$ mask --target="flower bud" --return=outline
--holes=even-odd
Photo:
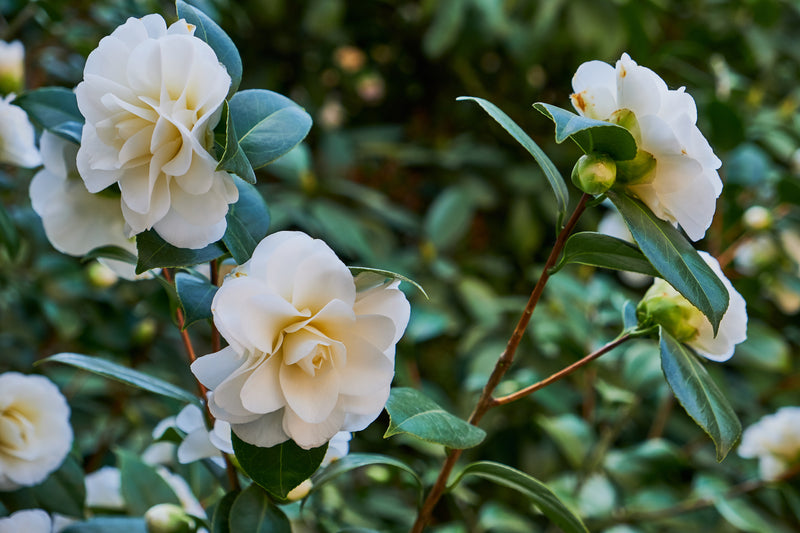
[[[287,500],[292,501],[297,501],[302,499],[306,497],[309,493],[313,485],[311,479],[306,479],[299,485],[290,491],[286,496]]]
[[[18,93],[24,89],[24,47],[20,41],[15,41],[8,43],[4,41],[0,41],[0,94]]]
[[[656,167],[656,159],[649,153],[643,150],[639,149],[636,155],[633,159],[621,161],[617,161],[617,170],[618,180],[622,183],[629,185],[648,182],[654,175],[654,171]]]
[[[665,281],[661,279],[656,279],[637,307],[637,317],[641,326],[660,325],[676,339],[680,342],[690,342],[698,335],[699,329],[703,322],[704,315]]]
[[[615,161],[605,154],[584,154],[575,165],[572,172],[572,181],[581,190],[589,194],[596,195],[603,194],[614,185],[616,177],[616,165]]]
[[[772,226],[773,218],[769,210],[761,206],[752,206],[745,211],[743,218],[744,223],[749,229],[756,230],[763,230],[768,229]]]
[[[641,141],[641,130],[637,119],[634,113],[629,109],[618,109],[609,117],[608,121],[612,123],[623,127],[631,133],[638,145]]]
[[[194,519],[190,516],[179,506],[174,504],[165,503],[153,506],[146,512],[144,517],[148,533],[192,533],[196,531],[197,527]]]

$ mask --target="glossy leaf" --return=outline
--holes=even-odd
[[[624,271],[635,272],[652,276],[658,276],[659,274],[637,246],[625,241],[605,234],[593,232],[580,232],[571,236],[567,242],[561,260],[554,270],[558,270],[567,264],[573,263]]]
[[[390,417],[390,424],[384,435],[384,439],[397,434],[405,433],[425,441],[455,449],[464,449],[476,446],[482,442],[486,435],[483,430],[447,412],[432,400],[415,389],[402,387],[392,389],[386,405],[386,410]]]
[[[456,100],[473,100],[479,105],[493,118],[518,142],[532,155],[543,171],[549,183],[555,194],[558,205],[558,210],[561,220],[565,215],[569,199],[569,194],[565,181],[554,164],[532,139],[507,115],[495,105],[484,99],[473,97],[460,97]]]
[[[127,250],[118,246],[109,245],[95,248],[86,253],[83,257],[84,262],[91,259],[105,258],[120,261],[131,264],[137,264],[137,259],[136,255]]]
[[[726,288],[714,272],[681,233],[669,223],[657,217],[641,202],[621,193],[609,192],[608,196],[619,211],[640,249],[663,279],[668,282],[690,302],[708,317],[715,331],[728,306],[729,296]]]
[[[422,293],[425,297],[429,299],[428,295],[420,284],[413,280],[400,274],[386,270],[364,267],[350,266],[349,269],[354,277],[359,277],[356,281],[356,287],[358,291],[365,290],[372,287],[381,285],[387,282],[387,280],[398,280],[409,283]]]
[[[24,93],[17,97],[12,103],[24,109],[35,124],[60,136],[72,142],[80,143],[80,133],[85,120],[78,109],[76,96],[72,90],[60,87],[46,87]]]
[[[406,464],[401,461],[385,455],[368,453],[351,453],[336,460],[320,471],[314,476],[312,491],[316,491],[323,485],[343,474],[362,467],[373,465],[391,466],[411,475],[421,492],[423,487],[422,481],[416,472]]]
[[[42,509],[50,513],[57,513],[72,517],[83,517],[86,492],[85,487],[83,469],[74,456],[70,454],[56,471],[51,474],[41,483],[35,486],[22,488],[12,492],[0,492],[0,503],[12,512],[23,509],[34,508]]]
[[[116,516],[98,516],[85,521],[71,524],[61,531],[64,533],[148,533],[144,518],[139,518]]]
[[[143,462],[138,456],[125,450],[116,450],[121,478],[121,492],[128,511],[134,515],[142,515],[152,506],[163,503],[170,503],[181,506],[180,501],[171,487],[156,471],[153,466]]]
[[[279,499],[285,499],[289,492],[309,477],[317,470],[323,459],[327,449],[327,443],[322,446],[308,450],[302,449],[292,440],[267,448],[252,445],[241,440],[236,434],[232,433],[233,448],[237,459],[242,468],[252,480],[263,488],[271,495]]]
[[[256,89],[237,92],[230,100],[229,109],[238,142],[254,169],[262,167],[287,153],[306,137],[312,125],[312,121],[308,113],[290,99],[271,91]]]
[[[218,289],[219,288],[213,285],[204,277],[183,272],[175,274],[175,285],[178,298],[184,311],[185,319],[184,329],[189,325],[197,321],[212,318],[211,307],[212,300]]]
[[[7,211],[4,205],[0,204],[0,243],[3,244],[11,258],[16,257],[20,247],[20,241],[18,232],[14,223]]]
[[[237,490],[228,493],[220,499],[214,507],[211,524],[212,528],[211,533],[230,533],[230,515],[233,504],[241,492]]]
[[[251,256],[257,245],[268,233],[270,221],[270,215],[267,205],[259,191],[252,185],[237,179],[235,183],[239,191],[239,198],[237,202],[229,207],[229,211],[226,217],[227,223],[227,228],[223,237],[223,241],[234,259],[239,264],[246,262]]]
[[[477,476],[517,491],[531,500],[543,514],[566,533],[588,533],[588,530],[579,517],[573,514],[546,485],[525,473],[503,464],[487,461],[482,461],[468,465],[450,485],[451,490],[466,476]]]
[[[225,254],[225,249],[218,243],[213,243],[201,249],[195,249],[177,248],[166,242],[152,229],[136,235],[136,240],[138,260],[135,273],[140,274],[153,268],[178,267],[190,266],[211,261]]]
[[[239,144],[238,139],[232,117],[229,110],[229,105],[226,100],[223,105],[223,116],[226,124],[225,131],[225,144],[223,148],[223,153],[217,166],[217,170],[224,170],[235,174],[243,180],[249,183],[256,183],[256,178],[253,169],[243,150]]]
[[[199,401],[196,396],[174,385],[155,377],[101,358],[73,353],[60,353],[44,359],[39,363],[57,362],[92,372],[98,375],[116,380],[143,390],[178,400],[185,403],[195,403]]]
[[[208,44],[214,51],[220,63],[224,65],[231,78],[231,86],[227,95],[232,95],[236,92],[241,81],[243,68],[238,50],[229,36],[209,17],[198,9],[181,0],[177,0],[176,5],[178,17],[195,26],[194,36],[199,38]]]
[[[584,153],[603,153],[618,161],[629,160],[636,156],[637,148],[635,140],[629,131],[622,126],[581,116],[553,105],[539,102],[534,104],[533,107],[554,122],[556,129],[555,134],[556,142],[561,143],[569,137],[579,146]]]
[[[695,354],[688,348],[676,340],[667,332],[660,327],[660,346],[662,370],[667,381],[675,396],[690,416],[711,438],[715,442],[717,459],[721,462],[739,440],[742,430],[741,423],[727,399],[714,382]]]
[[[271,502],[268,496],[257,484],[253,483],[236,497],[231,508],[229,521],[230,533],[291,533],[291,525],[285,514]]]

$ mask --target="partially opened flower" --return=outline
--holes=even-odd
[[[141,19],[131,18],[103,40],[87,59],[83,80],[76,89],[78,107],[86,119],[77,159],[78,169],[90,192],[95,193],[117,183],[122,195],[122,213],[130,228],[128,237],[153,228],[164,240],[177,247],[200,248],[221,238],[225,231],[228,205],[238,200],[238,191],[229,173],[216,170],[217,162],[209,152],[213,142],[213,130],[232,80],[210,46],[193,35],[194,27],[180,19],[168,28],[160,15],[149,15]]]
[[[53,524],[51,519],[47,512],[40,509],[27,509],[16,512],[5,518],[0,518],[0,533],[51,533]]]
[[[660,218],[680,225],[692,240],[700,240],[710,225],[722,186],[717,170],[721,163],[696,125],[697,112],[694,100],[684,89],[670,90],[662,79],[650,69],[637,65],[627,54],[623,54],[614,67],[601,61],[592,61],[582,64],[574,75],[572,82],[574,92],[571,96],[573,105],[580,114],[594,119],[617,123],[629,129],[636,140],[639,152],[636,158],[628,162],[617,162],[617,183],[639,198]]]
[[[764,480],[775,480],[792,467],[800,463],[800,407],[783,407],[773,414],[764,417],[756,423],[747,428],[743,433],[741,443],[738,449],[739,455],[746,458],[758,458],[760,475]]]
[[[708,318],[662,278],[656,278],[637,308],[640,317],[645,317],[662,326],[677,340],[691,346],[698,354],[715,361],[725,361],[733,355],[736,345],[746,340],[747,316],[745,300],[724,275],[716,259],[702,250],[699,254],[721,280],[729,293],[729,306],[722,318],[716,337]]]
[[[25,112],[19,107],[10,103],[16,97],[11,94],[0,101],[0,162],[14,165],[25,168],[33,168],[41,164],[41,158],[35,144],[35,131]]]
[[[0,373],[0,489],[5,491],[38,484],[61,465],[72,445],[73,433],[69,423],[70,409],[64,397],[54,384],[43,376],[31,375],[27,376],[16,372]]]
[[[394,372],[395,345],[403,334],[408,321],[410,308],[396,281],[368,285],[358,290],[351,272],[325,243],[298,232],[285,231],[268,236],[257,246],[252,258],[227,277],[214,297],[212,308],[215,325],[231,346],[200,358],[192,366],[192,371],[203,384],[213,391],[209,399],[209,407],[215,417],[230,422],[234,433],[247,443],[268,447],[291,439],[305,449],[321,446],[338,432],[361,430],[376,418],[386,402]]]

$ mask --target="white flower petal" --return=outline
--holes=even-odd
[[[266,447],[270,447],[289,440],[289,436],[283,431],[284,409],[276,412],[264,414],[253,421],[248,423],[238,424],[232,423],[231,427],[233,431],[241,440],[257,446]]]
[[[302,448],[307,449],[315,448],[323,445],[331,439],[341,429],[344,419],[344,412],[339,409],[335,409],[331,412],[330,416],[320,423],[311,423],[307,422],[291,410],[287,408],[283,420],[283,428],[286,433],[296,444]]]
[[[186,436],[179,446],[177,452],[178,461],[182,464],[187,464],[202,459],[214,457],[218,456],[220,452],[212,443],[209,438],[209,434],[204,426],[186,435]]]
[[[5,518],[0,518],[0,533],[51,533],[52,527],[52,521],[49,515],[44,511],[40,509],[29,509],[16,512]]]

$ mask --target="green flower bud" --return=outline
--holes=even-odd
[[[703,324],[704,315],[668,283],[662,279],[656,279],[637,307],[637,316],[640,326],[660,325],[680,342],[690,342],[698,335],[700,325]]]
[[[612,123],[623,127],[629,131],[638,145],[641,141],[641,130],[637,119],[634,113],[628,109],[620,109],[611,114],[608,121]]]
[[[633,159],[622,161],[617,161],[617,176],[619,182],[627,185],[631,185],[639,183],[645,183],[652,179],[656,164],[656,159],[649,153],[643,150],[639,149],[636,155]]]
[[[197,529],[197,525],[194,518],[190,516],[179,506],[172,504],[165,503],[153,506],[146,512],[144,517],[148,533],[194,533]]]
[[[596,195],[604,193],[614,185],[616,179],[617,169],[615,161],[605,154],[586,154],[581,157],[575,165],[572,172],[572,181],[579,189],[589,194]]]

